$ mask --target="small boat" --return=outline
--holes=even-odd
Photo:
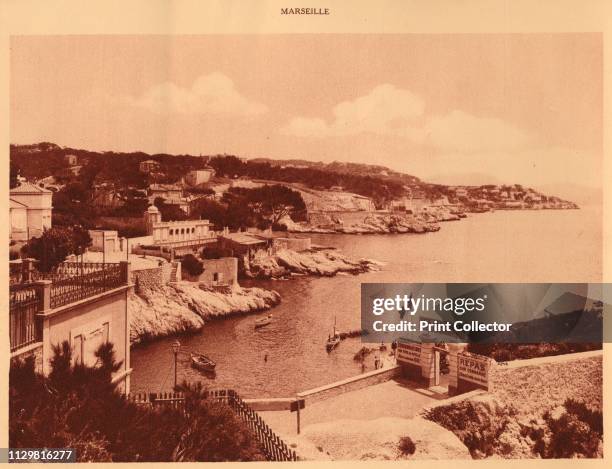
[[[215,372],[216,363],[212,360],[204,355],[201,354],[191,353],[191,357],[192,367],[200,370],[206,372]]]
[[[255,327],[256,329],[267,325],[271,323],[272,321],[272,314],[267,314],[269,315],[263,318],[259,318],[255,320]]]
[[[333,335],[329,336],[326,342],[326,349],[328,353],[330,352],[340,343],[341,339],[340,335],[336,332],[336,319],[335,317],[334,322]]]

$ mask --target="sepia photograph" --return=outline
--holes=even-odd
[[[9,459],[93,462],[344,461],[603,458],[603,341],[569,340],[488,342],[374,338],[363,326],[362,289],[368,284],[601,284],[604,280],[604,40],[600,32],[502,33],[329,34],[22,34],[9,37],[9,207],[8,290],[10,365],[7,382]],[[601,322],[605,305],[595,288],[561,293],[492,287],[499,311],[507,303],[541,320],[586,313]],[[404,306],[378,304],[409,322],[416,289]],[[451,301],[449,309],[471,321],[463,302]],[[288,9],[281,15],[334,15],[333,1],[327,14]],[[483,310],[492,293],[476,302]]]

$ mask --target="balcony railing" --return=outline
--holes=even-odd
[[[41,335],[40,322],[36,315],[41,309],[41,300],[42,296],[36,286],[31,285],[18,285],[11,287],[10,292],[9,325],[10,337],[10,346],[11,352],[17,349],[41,340]]]
[[[81,300],[127,284],[127,276],[121,264],[85,263],[64,263],[57,271],[50,275],[46,274],[45,279],[51,280],[50,307],[55,308]]]
[[[31,268],[27,269],[27,274],[14,275],[10,287],[10,339],[11,351],[41,340],[41,334],[40,321],[37,314],[46,310],[61,307],[105,292],[128,284],[128,264],[123,262],[119,263],[83,263],[68,262],[60,264],[53,272],[44,273]],[[36,280],[47,280],[46,284],[42,282],[37,283]],[[44,289],[48,289],[47,295]]]

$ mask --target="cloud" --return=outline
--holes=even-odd
[[[333,108],[333,120],[329,123],[320,118],[297,117],[290,120],[288,124],[281,129],[281,133],[302,137],[321,137],[354,135],[359,133],[368,132],[379,134],[396,134],[410,130],[410,124],[424,112],[424,102],[417,96],[407,90],[399,89],[389,84],[384,84],[376,87],[369,93],[352,101],[342,102]]]
[[[431,118],[424,124],[422,143],[443,151],[455,151],[468,153],[486,151],[512,151],[524,148],[533,139],[520,129],[497,118],[485,118],[477,117],[461,111],[455,110],[446,115]]]
[[[531,137],[520,129],[497,118],[479,117],[457,110],[438,116],[426,116],[424,101],[408,90],[400,89],[388,83],[376,87],[366,95],[351,101],[342,102],[332,109],[333,119],[328,122],[321,118],[295,117],[279,131],[284,134],[300,137],[333,137],[352,136],[365,133],[386,136],[400,136],[412,143],[443,152],[454,151],[467,153],[486,151],[511,151],[522,148],[531,141]]]
[[[175,113],[190,114],[206,114],[244,116],[255,116],[267,112],[266,106],[242,96],[235,88],[233,81],[225,75],[220,73],[212,73],[198,77],[190,88],[181,87],[171,82],[166,82],[152,86],[139,97],[126,97],[124,100],[127,104],[161,114]]]

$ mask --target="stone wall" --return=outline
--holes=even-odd
[[[400,375],[400,366],[394,366],[387,368],[379,369],[336,382],[317,388],[305,391],[297,394],[298,399],[305,399],[307,405],[310,403],[326,399],[341,394],[384,382],[392,379]]]
[[[131,271],[131,283],[135,285],[136,294],[143,290],[160,289],[164,283],[164,276],[163,272],[164,266],[154,268],[135,270]],[[166,265],[171,266],[168,262]]]

